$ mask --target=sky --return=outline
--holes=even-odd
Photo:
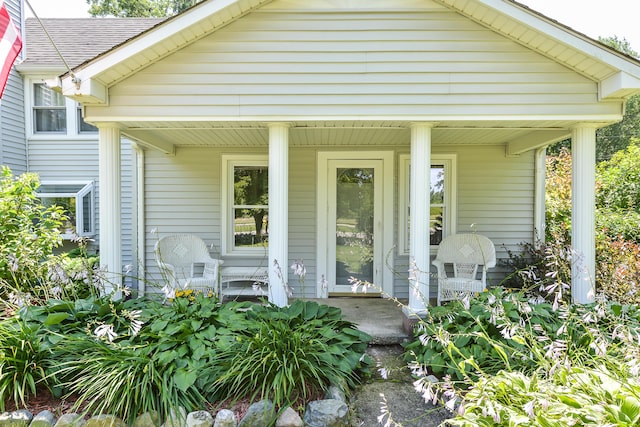
[[[517,0],[521,3],[537,11],[593,38],[616,36],[620,39],[626,39],[635,51],[640,52],[640,24],[637,23],[640,10],[640,2],[636,0]],[[88,6],[86,0],[28,0],[40,18],[55,17],[88,17]],[[26,6],[27,16],[31,16],[28,6]]]

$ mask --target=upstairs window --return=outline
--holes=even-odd
[[[63,95],[50,89],[43,84],[39,83],[34,85],[34,102],[33,106],[34,114],[34,133],[66,133],[67,127],[67,119],[65,99]]]
[[[71,238],[74,234],[85,237],[93,235],[95,232],[94,219],[95,215],[94,198],[94,183],[42,182],[38,190],[37,195],[45,207],[56,205],[63,208],[68,218],[63,235],[66,238]]]
[[[268,161],[266,156],[254,156],[223,156],[223,251],[225,255],[263,255],[268,244]]]

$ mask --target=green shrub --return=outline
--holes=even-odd
[[[447,421],[449,425],[466,427],[489,426],[539,426],[546,427],[585,426],[640,426],[640,383],[637,378],[630,378],[615,371],[599,368],[583,368],[572,366],[567,368],[561,367],[550,375],[528,375],[518,372],[509,372],[503,371],[494,376],[482,378],[465,397],[464,412],[455,419]]]
[[[137,415],[149,411],[156,411],[166,420],[172,408],[183,407],[189,412],[203,407],[205,399],[186,377],[190,372],[182,373],[181,368],[177,368],[178,363],[162,363],[154,353],[158,348],[157,344],[152,346],[123,344],[111,344],[102,340],[72,337],[65,340],[54,352],[54,356],[58,361],[55,374],[63,388],[71,395],[78,396],[74,406],[74,411],[82,408],[89,413],[96,414],[114,413],[130,423]]]
[[[26,407],[29,396],[37,394],[37,389],[40,384],[46,384],[47,368],[50,361],[46,352],[41,349],[37,330],[26,325],[16,318],[0,321],[0,411],[4,411],[7,400],[11,398],[17,407]]]
[[[407,357],[417,378],[416,387],[427,401],[441,399],[452,411],[460,398],[462,404],[452,425],[521,425],[540,426],[589,425],[636,425],[640,412],[636,414],[640,381],[640,311],[636,305],[624,305],[601,300],[589,305],[570,305],[559,302],[557,307],[543,300],[531,301],[523,292],[514,293],[496,289],[475,296],[469,296],[441,307],[429,307],[429,315],[420,325],[416,339],[407,346]],[[432,384],[426,377],[432,373],[438,374],[442,380]],[[591,411],[600,412],[592,417]]]
[[[140,299],[113,301],[107,297],[93,297],[71,301],[49,299],[45,305],[24,307],[19,313],[22,320],[40,331],[41,348],[50,352],[51,368],[47,371],[49,386],[55,390],[78,397],[75,409],[82,407],[90,413],[115,413],[129,421],[142,412],[156,410],[165,418],[178,404],[189,411],[204,407],[205,402],[217,399],[270,397],[279,405],[319,396],[331,383],[346,387],[357,383],[358,374],[368,372],[368,360],[364,352],[371,337],[356,330],[352,323],[343,320],[339,309],[311,302],[296,302],[285,308],[246,302],[221,304],[218,299],[196,293],[173,299],[170,304]]]
[[[0,176],[0,298],[6,301],[25,303],[32,296],[37,296],[42,280],[46,275],[42,263],[52,255],[53,249],[61,244],[62,239],[60,230],[66,218],[61,208],[56,206],[44,207],[36,196],[39,181],[37,175],[28,173],[15,178],[8,167],[3,167]]]
[[[490,375],[505,369],[530,371],[536,368],[536,361],[527,356],[529,350],[523,340],[523,334],[535,335],[542,332],[553,335],[561,326],[561,322],[553,313],[551,304],[544,302],[532,304],[524,293],[514,292],[507,292],[502,288],[495,288],[476,296],[469,295],[461,301],[455,301],[442,306],[429,307],[427,317],[418,326],[416,339],[405,345],[406,358],[409,362],[427,366],[430,372],[440,376],[447,375],[458,381],[473,380],[482,372]]]
[[[640,244],[622,238],[614,239],[601,235],[596,242],[596,279],[597,291],[610,301],[615,301],[624,304],[640,304]]]
[[[230,398],[271,399],[277,407],[321,396],[331,384],[345,387],[354,385],[358,379],[357,374],[367,372],[369,362],[365,353],[366,347],[371,338],[366,334],[357,330],[354,324],[342,319],[341,311],[337,308],[298,300],[286,308],[253,306],[247,311],[248,327],[239,328],[229,324],[232,339],[221,341],[215,364],[210,366],[211,376],[217,379],[206,389],[217,399],[225,400]]]

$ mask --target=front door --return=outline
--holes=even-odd
[[[385,155],[375,154],[364,155],[355,153],[322,153],[331,154],[320,162],[322,180],[318,183],[323,189],[319,207],[319,222],[320,258],[324,258],[319,264],[325,272],[325,289],[320,290],[321,296],[342,295],[353,295],[351,278],[372,283],[376,287],[368,289],[368,293],[379,294],[390,285],[385,279],[385,251],[388,245],[385,236],[385,229],[392,227],[391,216],[385,217],[385,189],[388,183],[394,181],[389,177],[385,177],[385,162]],[[392,204],[388,195],[387,203]]]

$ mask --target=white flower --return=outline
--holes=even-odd
[[[172,286],[168,285],[165,285],[162,289],[163,292],[166,299],[174,299],[175,297],[175,290]]]
[[[105,339],[112,343],[117,336],[117,335],[113,329],[113,325],[109,324],[104,324],[99,326],[94,330],[94,334],[97,338],[101,339]]]
[[[523,409],[531,419],[534,419],[535,417],[534,408],[535,400],[532,400],[524,405]]]
[[[388,370],[384,367],[380,367],[378,370],[382,378],[386,380],[387,378],[388,380]]]
[[[55,298],[59,298],[62,293],[62,288],[58,285],[54,286],[56,287],[51,288],[51,293]]]
[[[328,289],[328,281],[323,274],[321,277],[320,286],[321,284],[321,289],[325,290]]]
[[[10,292],[8,296],[9,302],[19,307],[23,307],[23,306],[27,305],[31,298],[30,294],[29,293],[23,294],[19,292],[17,293]]]
[[[141,314],[141,310],[137,310],[127,311],[123,311],[123,315],[130,320],[130,327],[131,335],[136,336],[140,331],[144,323],[139,318]]]
[[[297,276],[301,279],[305,278],[306,272],[306,268],[303,260],[297,260],[295,261],[294,261],[290,268],[293,270],[293,274]]]

